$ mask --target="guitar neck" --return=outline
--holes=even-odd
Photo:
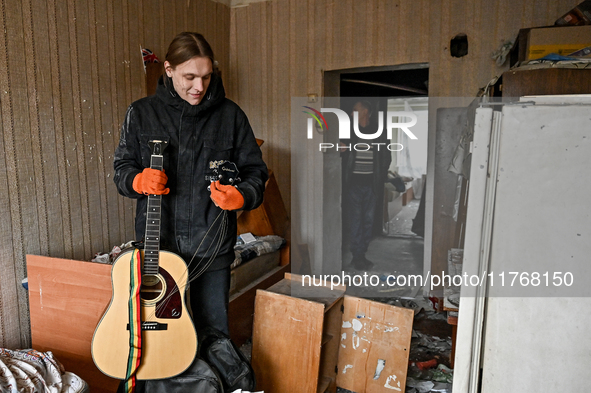
[[[148,197],[144,249],[144,254],[143,275],[157,275],[159,270],[159,251],[160,245],[161,213],[161,195],[149,195]],[[151,156],[151,163],[150,168],[158,170],[163,170],[163,155],[154,153]],[[161,153],[163,148],[153,149]]]

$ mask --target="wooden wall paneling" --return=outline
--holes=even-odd
[[[550,14],[549,5],[556,3],[551,0],[535,0],[532,2],[532,13],[531,22],[532,22],[530,26],[522,26],[525,27],[534,27],[548,25],[553,23],[549,23],[548,19]],[[563,3],[561,13],[559,11],[559,15],[562,15],[567,12],[571,7]]]
[[[215,41],[215,46],[214,50],[216,54],[221,72],[225,83],[229,78],[228,70],[229,71],[229,36],[230,31],[229,14],[229,9],[225,5],[218,3],[210,3],[214,7],[213,11],[215,16],[214,21],[213,30],[216,34],[208,33]]]
[[[76,236],[74,243],[75,250],[74,257],[78,259],[82,259],[86,256],[85,249],[90,248],[90,228],[88,209],[83,208],[88,205],[88,188],[86,184],[86,165],[84,159],[84,149],[82,115],[81,105],[82,101],[81,94],[80,77],[78,25],[80,24],[78,17],[77,2],[72,0],[68,0],[68,16],[67,21],[69,40],[69,47],[70,55],[66,58],[70,60],[70,67],[69,72],[64,74],[66,77],[71,78],[71,93],[72,99],[71,106],[72,110],[71,139],[72,158],[70,164],[76,175],[72,177],[71,189],[76,191],[70,200],[70,206],[73,213],[79,217],[80,230],[75,232]]]
[[[60,68],[60,45],[58,37],[58,12],[56,4],[54,0],[50,0],[47,4],[48,19],[47,19],[49,44],[48,45],[49,56],[50,78],[51,84],[45,88],[53,93],[50,102],[50,108],[45,109],[49,112],[53,114],[52,118],[54,131],[54,138],[51,148],[55,149],[56,159],[54,168],[54,172],[58,177],[51,183],[55,195],[57,195],[56,202],[59,203],[61,216],[53,218],[56,221],[61,221],[61,231],[55,231],[55,234],[61,238],[63,251],[56,255],[62,255],[68,257],[72,257],[73,252],[72,241],[72,226],[69,202],[69,197],[67,167],[67,163],[65,151],[65,135],[62,96],[62,92]]]
[[[271,44],[268,37],[269,23],[267,16],[267,9],[270,8],[267,2],[261,3],[258,11],[259,17],[261,42],[260,51],[259,64],[261,68],[261,77],[260,81],[261,95],[261,104],[259,108],[260,123],[259,130],[255,131],[256,135],[262,135],[264,140],[269,138],[269,130],[268,126],[269,122],[269,87],[271,83],[269,71],[270,70],[269,61],[270,61],[268,49]],[[269,145],[264,146],[264,154],[268,155]]]
[[[33,169],[32,178],[29,179],[34,186],[30,187],[36,199],[37,206],[39,206],[36,219],[37,219],[40,252],[47,253],[49,249],[49,242],[47,208],[45,189],[46,175],[48,175],[43,164],[43,144],[41,140],[39,94],[38,74],[43,72],[43,76],[47,76],[45,70],[38,69],[37,63],[35,42],[34,31],[33,12],[31,1],[24,1],[22,4],[24,41],[26,54],[26,60],[23,65],[26,70],[26,76],[27,96],[29,116],[29,127]],[[47,31],[41,34],[45,39],[47,36]]]
[[[17,298],[17,288],[14,284],[17,276],[13,262],[14,253],[12,240],[11,209],[8,193],[4,192],[0,197],[0,215],[6,219],[0,222],[0,247],[3,251],[0,261],[0,269],[2,273],[0,277],[0,347],[6,347],[20,344],[20,337],[18,304],[12,300]],[[1,72],[0,77],[0,121],[0,130],[4,136],[12,130],[11,98],[8,94],[9,84],[8,72]],[[0,138],[0,185],[4,190],[8,190],[8,169],[6,159],[4,138]],[[7,30],[0,31],[0,69],[8,71],[7,46]],[[2,26],[6,26],[6,15],[3,11],[1,17]]]
[[[223,36],[223,44],[225,48],[224,52],[225,54],[224,62],[224,66],[223,70],[226,75],[230,75],[229,72],[230,56],[231,52],[230,48],[231,18],[230,9],[220,4],[218,8],[218,12],[222,15],[223,21],[223,28],[220,29]]]
[[[291,191],[290,187],[291,169],[291,144],[290,115],[291,107],[290,78],[284,77],[291,74],[291,67],[289,46],[290,30],[286,28],[285,21],[289,16],[289,8],[286,0],[272,2],[273,24],[272,34],[274,38],[272,51],[273,65],[272,73],[273,83],[273,95],[271,100],[273,107],[273,120],[270,136],[270,148],[266,156],[270,158],[270,165],[276,174],[279,187],[289,215],[291,208]]]
[[[433,14],[438,8],[435,3],[434,3],[429,0],[421,0],[421,5],[419,11],[419,17],[421,21],[420,27],[421,25],[420,31],[424,34],[420,34],[418,48],[420,54],[420,58],[412,60],[414,62],[429,62],[430,45],[430,41],[433,37],[428,33],[430,30],[432,22],[435,18]],[[428,32],[426,34],[423,32]]]
[[[429,79],[435,88],[433,94],[430,90],[430,95],[441,96],[450,96],[450,86],[461,86],[456,79],[456,76],[452,72],[453,67],[449,49],[450,43],[454,29],[451,25],[452,20],[449,8],[452,0],[442,0],[442,3],[440,19],[436,33],[436,40],[440,42],[435,53],[430,53],[430,55],[438,59],[436,71],[438,75],[446,75],[451,79],[451,83],[445,83],[447,82],[438,78]]]
[[[104,188],[107,192],[109,225],[110,230],[109,247],[116,244],[120,244],[125,237],[125,226],[122,224],[125,219],[125,213],[120,207],[119,199],[113,180],[113,163],[114,150],[117,145],[119,138],[119,125],[122,120],[122,113],[120,109],[117,91],[118,79],[117,70],[121,67],[118,67],[119,59],[116,48],[115,30],[114,21],[114,9],[113,2],[107,1],[105,13],[105,24],[106,34],[104,38],[104,55],[108,57],[105,76],[105,85],[108,85],[108,94],[105,94],[105,99],[109,103],[105,105],[106,119],[103,124],[103,132],[105,137],[102,148],[103,150],[102,156],[106,174],[105,179],[106,183]],[[122,109],[126,108],[122,105]]]
[[[454,87],[459,96],[473,96],[477,93],[474,91],[469,91],[472,77],[470,70],[475,54],[471,52],[470,43],[476,37],[471,34],[469,26],[471,22],[466,16],[466,13],[471,12],[470,4],[456,0],[450,0],[446,12],[448,16],[449,23],[445,26],[445,32],[442,36],[446,49],[443,54],[447,63],[450,67],[449,72],[451,80],[450,85]],[[457,34],[466,34],[468,38],[468,53],[466,56],[459,58],[451,56],[451,47],[450,42]],[[446,96],[450,96],[454,94],[448,87]]]
[[[182,21],[181,26],[189,26],[189,14],[191,7],[191,0],[187,0],[185,4],[184,10],[182,13]],[[215,15],[215,13],[213,17],[212,15],[212,18],[215,22],[217,15]],[[181,3],[183,2],[179,2],[177,3]],[[214,37],[212,38],[216,38],[218,37]]]
[[[74,70],[78,70],[76,63],[76,42],[75,24],[76,16],[73,2],[68,2],[68,7],[56,7],[58,34],[58,41],[61,34],[65,44],[60,46],[59,56],[60,62],[60,84],[62,88],[62,99],[64,130],[64,157],[66,161],[68,194],[68,207],[71,219],[73,258],[82,259],[84,255],[84,240],[87,233],[81,207],[82,190],[80,186],[81,182],[81,172],[78,164],[77,137],[76,131],[80,129],[79,120],[79,87],[74,76]]]
[[[32,150],[30,128],[26,61],[27,55],[22,14],[22,2],[5,2],[3,10],[8,15],[18,15],[10,19],[11,23],[6,24],[7,60],[8,65],[6,70],[9,78],[8,93],[10,97],[8,116],[10,120],[9,127],[5,128],[5,152],[7,159],[7,168],[9,183],[8,189],[12,223],[14,248],[13,262],[15,266],[16,276],[15,284],[26,275],[26,271],[24,258],[25,252],[25,238],[28,243],[27,247],[38,251],[40,247],[39,240],[39,231],[36,206],[34,162],[31,158],[33,154]],[[27,294],[17,290],[18,300],[13,298],[13,302],[19,304],[13,310],[18,312],[19,327],[11,327],[17,329],[22,343],[29,344],[27,327],[28,315]]]
[[[376,4],[377,0],[368,0],[366,3],[365,18],[365,22],[366,28],[363,33],[364,43],[363,43],[365,51],[364,55],[367,63],[372,63],[376,61],[375,50],[375,39],[377,35],[376,10]]]
[[[495,20],[488,16],[493,14],[495,2],[479,2],[474,4],[474,9],[475,17],[472,23],[473,29],[471,35],[476,37],[480,31],[494,31],[495,24]],[[484,84],[494,77],[494,75],[497,71],[495,67],[488,66],[494,63],[493,59],[482,56],[478,56],[473,70],[471,71],[472,77],[471,85],[479,84],[479,87],[484,87]],[[472,39],[469,36],[469,46],[474,54],[482,53],[491,47],[500,46],[500,42],[492,35],[480,35],[480,39]],[[512,38],[507,35],[506,39]]]
[[[137,3],[134,7],[133,11],[134,11],[131,15],[132,18],[136,18],[138,22],[138,27],[137,31],[138,35],[137,40],[138,40],[134,48],[132,44],[131,50],[131,54],[135,53],[137,55],[132,57],[134,60],[138,58],[141,63],[141,69],[143,72],[143,57],[140,51],[139,46],[145,44],[145,27],[149,25],[149,21],[144,18],[145,14],[144,9],[145,0],[137,0]],[[146,92],[145,85],[143,85],[141,90],[142,90],[141,96],[137,98],[145,96]],[[181,2],[173,2],[169,8],[169,12],[175,6],[173,5]],[[148,13],[147,15],[148,17],[153,16]],[[138,67],[138,72],[140,70]]]
[[[97,245],[101,248],[91,250],[92,255],[97,252],[110,252],[110,230],[108,209],[107,184],[106,174],[110,172],[103,161],[105,149],[105,130],[110,122],[109,112],[106,107],[108,97],[109,59],[103,59],[108,51],[106,46],[105,27],[106,22],[105,17],[106,7],[103,8],[105,0],[92,0],[89,5],[89,19],[95,22],[90,24],[90,47],[91,53],[90,57],[92,76],[94,132],[94,139],[93,144],[90,148],[95,154],[90,158],[97,161],[90,163],[92,168],[96,168],[97,179],[94,185],[95,192],[98,196],[100,209],[92,215],[91,227],[100,224],[98,229],[102,232],[99,236],[101,241],[97,241]]]
[[[375,45],[374,60],[377,64],[386,64],[386,57],[389,55],[386,50],[386,44],[390,41],[385,39],[385,37],[390,35],[389,31],[384,26],[390,25],[390,19],[392,16],[387,14],[386,10],[387,6],[387,0],[376,0],[376,13],[374,21],[375,22],[375,26],[373,34],[376,41]]]
[[[196,1],[196,18],[197,16],[196,23],[197,29],[196,31],[201,33],[204,34],[205,32],[206,25],[207,21],[207,15],[208,17],[205,7],[205,2],[203,1]],[[166,45],[168,44],[167,42]]]
[[[265,136],[263,138],[267,143],[262,145],[263,158],[272,170],[271,161],[273,161],[271,154],[272,150],[273,120],[274,116],[273,111],[273,91],[275,82],[273,78],[274,76],[273,71],[276,59],[273,56],[274,37],[272,36],[273,32],[273,10],[271,2],[265,2],[261,4],[261,19],[263,26],[262,38],[265,42],[262,49],[262,54],[261,63],[264,68],[263,95],[262,108],[263,124],[260,134]]]
[[[400,49],[404,43],[401,39],[399,32],[402,28],[403,21],[400,14],[400,7],[401,1],[400,0],[388,1],[384,4],[385,21],[385,26],[380,26],[385,29],[383,38],[385,42],[384,47],[386,52],[383,58],[385,62],[384,64],[395,64],[404,63],[406,59]]]
[[[236,56],[237,60],[237,64],[241,64],[240,68],[236,67],[235,74],[236,100],[241,103],[240,105],[247,115],[249,114],[249,106],[252,101],[247,98],[251,95],[249,91],[250,83],[250,68],[249,70],[250,62],[249,37],[247,33],[248,29],[248,17],[241,17],[236,22],[236,48],[240,48]],[[241,13],[246,13],[249,7],[239,9]]]
[[[98,58],[101,92],[101,99],[99,103],[102,115],[101,132],[102,140],[99,149],[99,162],[104,169],[103,184],[102,192],[106,201],[106,208],[103,214],[106,218],[105,222],[108,227],[107,237],[104,239],[106,248],[109,252],[113,245],[122,243],[123,233],[119,230],[118,203],[118,196],[113,180],[113,156],[117,139],[113,136],[118,135],[118,125],[123,115],[119,113],[116,92],[117,87],[115,71],[117,60],[114,54],[113,44],[112,5],[110,1],[101,1],[97,12],[100,16],[98,42]]]
[[[112,70],[111,79],[111,93],[112,97],[111,106],[111,110],[113,114],[113,123],[109,131],[111,136],[110,146],[112,150],[108,156],[110,172],[107,175],[108,181],[107,186],[112,190],[116,190],[113,180],[113,168],[112,163],[114,150],[118,143],[120,136],[120,130],[124,115],[129,104],[126,100],[126,78],[125,80],[126,69],[124,61],[125,57],[124,47],[123,6],[123,2],[108,2],[109,12],[109,23],[111,27],[109,56],[111,57]],[[118,231],[118,238],[114,243],[123,242],[134,233],[131,226],[133,218],[133,205],[130,200],[119,195],[116,191],[112,191],[117,196],[117,200],[114,224],[116,223]]]
[[[417,2],[400,1],[397,5],[396,11],[397,21],[397,25],[394,31],[396,31],[396,35],[391,35],[390,39],[398,44],[398,50],[394,51],[396,58],[401,58],[404,63],[408,63],[412,61],[411,59],[416,56],[419,49],[418,44],[418,39],[420,35],[415,32],[421,28],[420,24],[419,11],[416,7],[420,4]],[[396,59],[391,59],[394,63],[398,63],[401,61]]]
[[[15,249],[13,244],[12,211],[9,195],[9,166],[6,145],[4,138],[8,135],[12,135],[13,131],[12,116],[12,97],[8,93],[10,86],[8,52],[7,48],[8,30],[3,28],[0,32],[0,69],[7,71],[0,72],[0,120],[0,129],[4,137],[0,139],[0,185],[5,191],[0,197],[0,215],[6,219],[0,221],[0,247],[3,251],[0,257],[0,269],[2,273],[0,277],[0,347],[15,347],[20,345],[21,340],[20,315],[18,309],[17,295],[18,288],[15,284],[18,276],[14,262]],[[7,17],[4,2],[1,16],[2,27],[6,26]]]
[[[157,0],[144,0],[142,3],[142,13],[144,16],[145,26],[150,26],[153,28],[144,29],[142,42],[139,43],[143,48],[147,48],[153,51],[160,60],[163,61],[164,54],[160,46],[159,37],[159,5]]]
[[[238,51],[237,46],[237,29],[236,16],[237,8],[230,9],[229,44],[229,51],[227,79],[225,82],[226,93],[228,98],[234,101],[238,101],[238,91],[237,81],[238,77],[236,65],[238,63],[237,56]]]
[[[172,37],[168,37],[164,34],[165,30],[165,27],[168,22],[167,18],[164,17],[166,10],[168,6],[168,3],[156,0],[152,3],[154,4],[153,12],[155,13],[154,18],[155,18],[153,27],[157,32],[158,38],[156,42],[156,46],[158,47],[162,54],[162,60],[164,61],[166,53],[167,47],[170,42]]]
[[[78,154],[79,167],[82,171],[81,178],[82,199],[81,206],[88,236],[85,238],[86,250],[83,260],[88,260],[95,252],[104,251],[104,245],[102,237],[103,218],[101,212],[101,203],[99,183],[97,148],[97,117],[99,116],[95,94],[97,86],[97,79],[94,28],[90,28],[94,4],[93,0],[76,1],[76,10],[77,58],[78,72],[77,77],[80,90],[79,102],[80,112],[80,127],[77,131],[77,143],[76,150]]]
[[[352,50],[348,51],[344,48],[352,57],[346,59],[350,62],[352,61],[357,64],[369,64],[374,62],[368,49],[367,40],[367,34],[371,32],[372,25],[367,20],[369,14],[368,9],[370,4],[366,2],[352,1],[346,5],[350,7],[352,20],[351,21],[353,28],[348,28],[348,38],[352,44]]]
[[[333,41],[334,39],[333,32],[335,20],[334,19],[334,14],[335,2],[327,1],[319,4],[318,11],[324,18],[323,32],[324,42],[324,49],[322,59],[322,71],[333,69]],[[321,96],[324,96],[325,92],[321,92]]]
[[[141,0],[128,0],[128,17],[127,21],[129,30],[129,51],[127,52],[131,83],[131,96],[130,103],[144,96],[146,92],[145,88],[143,66],[143,62],[139,48],[143,38],[141,31],[144,25],[143,20],[139,20],[138,9],[141,5]],[[174,28],[173,24],[174,18],[173,7],[169,5],[166,9],[166,16],[167,18],[165,26],[170,30]],[[173,38],[171,37],[168,42]]]
[[[323,72],[326,68],[325,63],[326,65],[326,43],[327,39],[326,34],[326,29],[321,26],[326,16],[326,6],[321,2],[311,3],[309,10],[314,26],[318,24],[321,25],[315,28],[314,39],[313,56],[315,60],[309,69],[310,74],[310,80],[308,89],[308,93],[313,93],[322,96],[323,84]]]
[[[265,28],[262,24],[261,13],[261,9],[266,5],[263,3],[259,3],[252,6],[246,7],[247,13],[247,28],[248,36],[253,37],[253,40],[248,40],[247,43],[249,55],[248,60],[248,91],[255,96],[260,97],[258,103],[249,105],[247,114],[251,125],[256,135],[263,139],[266,138],[263,125],[263,112],[267,110],[264,103],[266,94],[264,89],[265,83],[263,80],[266,76],[264,71],[265,65],[263,62],[263,48],[266,38],[263,32]],[[263,149],[268,148],[263,145]]]
[[[63,164],[63,160],[59,160],[56,144],[58,130],[55,115],[59,116],[59,112],[54,112],[53,108],[55,100],[54,86],[57,79],[53,77],[53,70],[58,66],[48,65],[46,52],[50,46],[49,37],[48,8],[35,8],[33,21],[35,46],[35,65],[38,100],[38,112],[40,160],[40,173],[43,177],[43,198],[46,210],[45,231],[44,237],[48,239],[48,247],[47,252],[62,256],[65,252],[65,242],[70,241],[69,236],[64,236],[64,217],[61,194],[59,164]],[[59,132],[64,132],[60,127]]]
[[[332,32],[328,33],[333,35],[333,42],[334,48],[332,62],[332,69],[347,68],[346,64],[353,64],[353,54],[357,48],[355,46],[353,39],[353,19],[352,0],[343,0],[333,8],[333,12],[334,28]]]

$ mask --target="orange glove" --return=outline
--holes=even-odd
[[[135,176],[132,186],[135,191],[141,194],[148,195],[164,195],[169,193],[170,189],[165,187],[168,178],[163,171],[149,168],[145,168],[143,171]]]
[[[224,210],[236,210],[241,209],[244,205],[244,198],[240,192],[237,188],[231,185],[223,185],[218,181],[211,183],[210,189],[211,193],[211,198],[217,206]]]

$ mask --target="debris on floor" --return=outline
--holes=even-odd
[[[397,298],[377,299],[370,299],[397,306],[414,309],[415,313],[409,358],[409,365],[406,383],[406,393],[451,393],[452,389],[453,371],[450,367],[451,361],[451,350],[452,344],[451,340],[452,328],[447,322],[446,313],[434,311],[433,306],[429,299],[418,297],[414,299]],[[360,393],[338,388],[336,393]]]

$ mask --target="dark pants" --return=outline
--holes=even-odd
[[[230,267],[221,270],[207,271],[190,283],[190,303],[193,315],[194,324],[197,331],[205,327],[209,326],[221,331],[229,335],[228,318],[229,289],[230,285]]]
[[[357,185],[349,188],[349,204],[350,236],[350,249],[354,258],[364,256],[367,250],[372,237],[372,233],[376,201],[376,196],[371,185]]]

